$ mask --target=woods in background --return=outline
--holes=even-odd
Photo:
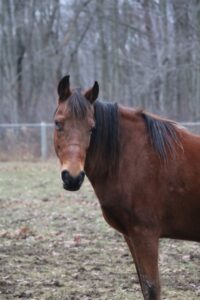
[[[71,75],[71,81],[74,86],[88,86],[93,84],[94,80],[99,80],[101,98],[118,102],[132,106],[138,106],[163,115],[183,121],[200,120],[200,0],[100,0],[0,0],[0,122],[24,122],[51,121],[57,96],[56,90],[57,83],[61,76],[67,73]]]

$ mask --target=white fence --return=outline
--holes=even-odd
[[[50,156],[54,155],[53,144],[53,123],[48,123],[42,122],[40,123],[18,124],[0,124],[0,160],[3,156],[3,159],[25,159],[30,157],[30,155],[33,157],[39,157],[45,159]],[[200,135],[200,122],[183,122],[179,124],[189,129],[192,132]]]

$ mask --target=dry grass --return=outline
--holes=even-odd
[[[135,269],[126,246],[121,236],[108,226],[102,218],[100,209],[91,187],[87,181],[79,192],[72,193],[62,190],[57,162],[52,161],[44,163],[40,162],[30,163],[0,163],[0,283],[0,300],[10,299],[69,300],[97,299],[102,300],[137,300],[142,298]],[[196,300],[200,298],[200,249],[198,244],[193,243],[167,240],[161,242],[160,261],[163,292],[163,299]]]

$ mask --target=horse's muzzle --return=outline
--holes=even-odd
[[[83,172],[82,170],[79,175],[75,177],[71,176],[69,172],[67,170],[63,170],[61,174],[61,176],[63,183],[63,188],[70,191],[78,191],[81,186],[84,180],[85,174],[84,170]]]

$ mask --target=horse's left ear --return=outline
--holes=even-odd
[[[99,86],[97,81],[96,80],[92,88],[87,91],[86,90],[85,97],[90,101],[88,102],[92,103],[97,99],[99,92]]]

